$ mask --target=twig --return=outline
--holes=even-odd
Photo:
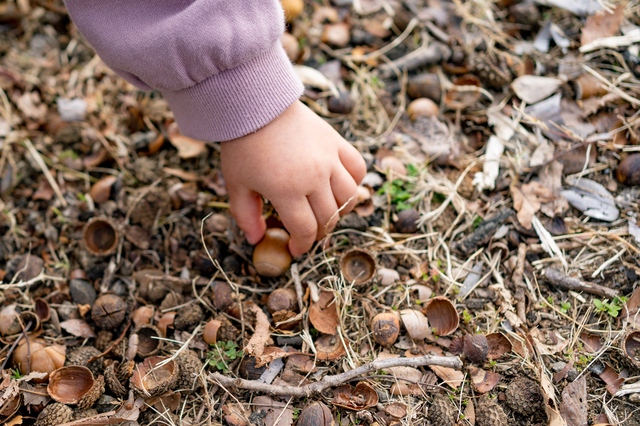
[[[270,395],[302,397],[309,397],[315,394],[318,394],[330,387],[337,386],[353,378],[375,371],[401,366],[409,366],[414,367],[430,365],[435,365],[457,369],[462,369],[462,363],[458,357],[427,356],[408,358],[394,358],[371,362],[355,369],[339,374],[331,376],[327,376],[320,381],[299,387],[290,387],[271,385],[254,381],[228,377],[216,372],[210,375],[208,379],[222,386],[226,386],[266,393]]]
[[[393,65],[400,70],[406,70],[410,71],[423,66],[437,63],[448,59],[451,55],[451,51],[448,46],[438,42],[434,42],[426,46],[422,46],[410,53],[393,61]],[[394,71],[390,64],[384,64],[379,67],[380,75],[384,78],[388,78],[394,76]]]
[[[26,334],[29,330],[33,322],[29,322],[26,326],[23,333],[19,335],[10,348],[7,354],[5,359],[0,367],[0,371],[4,370],[6,364],[11,357],[12,354],[15,348],[21,340],[23,336],[26,338]]]
[[[516,305],[516,312],[521,321],[526,322],[525,303],[525,291],[526,285],[523,278],[524,274],[525,259],[527,251],[527,245],[524,243],[520,243],[518,247],[518,252],[516,268],[512,277],[512,280],[516,286],[516,292],[514,296],[517,302]]]
[[[63,207],[67,207],[68,204],[64,198],[60,188],[46,165],[38,151],[35,148],[29,139],[25,139],[24,142],[31,155],[45,176],[49,184],[54,191],[60,202]]]
[[[610,288],[587,282],[584,282],[577,278],[569,277],[552,268],[548,268],[544,270],[544,278],[555,286],[561,289],[587,293],[597,295],[603,297],[613,298],[619,295],[618,291]]]

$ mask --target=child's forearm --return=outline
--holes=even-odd
[[[215,141],[231,140],[255,131],[273,120],[300,96],[302,88],[279,41],[284,29],[284,19],[279,0],[108,0],[65,0],[69,13],[80,30],[104,62],[130,82],[144,89],[159,89],[167,100],[183,133],[202,140]]]

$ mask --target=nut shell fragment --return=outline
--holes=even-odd
[[[177,381],[179,374],[179,366],[173,359],[161,365],[167,358],[155,356],[144,359],[143,363],[138,363],[129,382],[136,393],[143,397],[157,396],[173,389]]]
[[[71,408],[63,404],[55,402],[56,403],[49,403],[39,415],[38,414],[37,420],[34,426],[55,426],[72,421],[73,419],[73,412]]]
[[[315,343],[318,354],[318,359],[323,360],[333,360],[341,357],[346,355],[346,351],[339,337],[334,335],[323,335],[317,339]]]
[[[117,227],[111,219],[97,217],[88,221],[83,230],[83,237],[85,246],[90,253],[97,256],[107,256],[114,253],[118,245],[119,236],[119,232]]]
[[[340,262],[340,268],[345,279],[349,283],[354,283],[359,286],[367,284],[375,277],[377,268],[375,258],[369,251],[357,248],[353,248],[342,255]]]
[[[159,339],[164,336],[161,331],[155,326],[148,324],[141,324],[134,333],[138,335],[137,355],[143,358],[155,355],[161,350],[164,345],[164,341]]]
[[[459,318],[454,305],[450,300],[442,296],[431,298],[425,308],[425,313],[431,326],[435,329],[437,334],[441,336],[445,336],[451,334],[458,328],[459,322]]]
[[[95,380],[91,371],[87,367],[81,366],[67,366],[56,370],[50,376],[49,383],[47,387],[47,391],[52,398],[58,402],[65,404],[77,405],[81,408],[88,408],[99,399],[104,391],[104,380],[102,376]]]

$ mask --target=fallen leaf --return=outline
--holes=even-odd
[[[579,335],[584,344],[585,351],[589,353],[597,353],[602,347],[601,339],[600,336],[583,332]]]
[[[581,45],[583,46],[601,38],[614,36],[618,33],[620,25],[624,18],[624,12],[626,5],[626,3],[619,5],[610,12],[606,10],[602,10],[587,18],[586,23],[582,30]]]
[[[545,404],[546,413],[549,420],[547,426],[568,426],[560,414],[557,408],[557,403],[554,388],[546,372],[546,369],[542,366],[538,365],[537,367],[540,377],[540,383]]]
[[[28,92],[20,96],[16,101],[19,110],[27,117],[37,122],[43,121],[47,113],[48,109],[46,104],[41,102],[40,95],[36,92]]]
[[[501,358],[506,354],[511,352],[512,348],[512,345],[508,339],[501,333],[491,333],[486,335],[488,350],[487,358],[493,360],[497,360]]]
[[[254,398],[253,403],[255,407],[254,413],[263,410],[266,415],[264,418],[264,426],[290,426],[293,422],[293,407],[287,405],[287,404],[275,401],[271,397],[262,395]]]
[[[515,93],[519,98],[528,103],[531,104],[538,102],[552,95],[563,83],[561,80],[555,78],[530,75],[523,75],[514,80],[511,85]]]
[[[40,183],[37,190],[32,196],[32,200],[51,200],[55,194],[55,192],[46,179],[43,179]]]
[[[359,382],[354,389],[348,384],[340,387],[334,390],[334,397],[331,402],[332,404],[346,409],[359,411],[373,407],[378,403],[378,395],[372,386],[365,382]]]
[[[319,300],[316,302],[312,302],[309,311],[309,319],[315,328],[319,331],[326,334],[335,335],[337,334],[337,326],[340,324],[339,321],[337,308],[333,292],[323,291],[319,293]]]
[[[60,327],[67,331],[69,333],[75,336],[85,338],[91,338],[96,336],[93,330],[84,320],[78,319],[70,319],[60,323]]]
[[[247,310],[255,315],[256,318],[254,326],[255,333],[252,335],[244,349],[249,355],[253,355],[257,358],[262,355],[266,344],[269,338],[269,322],[265,313],[256,305],[248,303]]]
[[[497,385],[501,378],[500,374],[495,373],[488,371],[472,366],[468,368],[473,385],[477,392],[482,394],[489,392]]]
[[[393,402],[385,407],[385,413],[393,418],[400,419],[406,416],[407,412],[407,406],[399,402]]]
[[[455,389],[457,389],[462,383],[464,379],[464,374],[460,371],[451,368],[439,366],[431,365],[430,368],[434,373],[448,385]]]
[[[180,133],[176,123],[172,123],[169,127],[169,141],[178,151],[178,156],[183,159],[195,158],[207,152],[207,150],[205,142],[187,137]]]
[[[200,175],[194,172],[189,172],[182,169],[178,169],[165,167],[161,170],[166,174],[177,177],[185,181],[199,181],[203,178]]]
[[[617,220],[620,213],[615,204],[614,199],[610,192],[602,185],[589,179],[583,178],[578,179],[572,178],[567,180],[568,185],[570,185],[569,189],[561,191],[561,195],[575,208],[581,211],[586,215],[597,219],[611,222]]]
[[[134,403],[128,402],[124,403],[117,411],[110,411],[59,425],[57,426],[95,426],[112,425],[127,422],[134,422],[138,419],[140,407],[145,404],[143,398],[137,398]]]
[[[514,209],[518,212],[517,217],[520,224],[526,229],[531,229],[532,225],[532,219],[535,214],[540,208],[542,203],[550,202],[555,198],[550,189],[543,186],[538,182],[523,184],[520,189],[512,185],[511,192],[513,197]]]
[[[562,392],[562,400],[560,404],[560,413],[566,422],[568,426],[583,426],[587,425],[588,417],[587,392],[586,385],[586,378],[584,375],[568,385]]]
[[[606,383],[606,389],[611,395],[615,395],[625,381],[625,377],[620,377],[612,367],[608,365],[606,365],[603,371],[599,373],[599,377]]]
[[[473,403],[467,403],[465,407],[464,413],[463,413],[465,417],[464,418],[469,422],[471,426],[475,426],[475,419],[476,421],[475,412],[475,408]]]

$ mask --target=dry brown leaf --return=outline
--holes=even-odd
[[[185,159],[194,158],[206,153],[207,150],[205,142],[187,137],[180,133],[176,124],[174,122],[169,128],[169,141],[178,151],[178,157]]]
[[[468,368],[473,385],[477,392],[482,394],[489,392],[497,385],[501,378],[500,374],[495,373],[481,369],[476,367],[471,366]]]
[[[606,389],[611,395],[615,395],[625,381],[625,377],[620,377],[612,367],[607,364],[605,368],[598,376],[606,383]]]
[[[166,167],[162,169],[164,173],[177,177],[185,181],[199,181],[203,178],[195,172],[184,171],[186,170]]]
[[[264,426],[290,426],[293,422],[293,407],[287,405],[287,404],[275,401],[271,397],[262,395],[254,398],[253,403],[256,412],[261,410],[265,411],[266,415],[264,418]]]
[[[34,385],[30,383],[24,382],[20,384],[20,389],[25,390],[21,393],[23,393],[23,406],[32,405],[38,406],[39,405],[44,404],[50,399],[47,395],[47,389],[46,385]]]
[[[75,336],[85,338],[91,338],[96,336],[93,330],[84,320],[78,319],[70,319],[60,323],[60,327],[69,333]]]
[[[586,426],[588,419],[587,393],[586,384],[586,377],[583,375],[577,380],[569,384],[562,392],[562,400],[560,404],[560,412],[568,426]]]
[[[467,403],[465,407],[464,413],[465,419],[469,422],[471,426],[475,426],[475,408],[473,403]]]
[[[526,229],[532,229],[532,219],[535,214],[540,208],[542,203],[546,203],[551,201],[555,198],[551,190],[543,186],[538,182],[532,182],[527,184],[523,184],[521,188],[511,187],[514,205],[514,209],[518,212],[517,217],[520,224]]]
[[[319,295],[319,300],[316,302],[312,302],[309,311],[309,319],[315,328],[319,331],[326,334],[335,335],[337,334],[337,327],[340,323],[339,322],[338,313],[333,292],[323,291]]]
[[[255,331],[248,342],[244,349],[248,354],[256,357],[256,358],[261,356],[263,352],[270,335],[269,330],[269,322],[267,316],[257,305],[251,304],[247,306],[247,310],[255,314],[256,318],[254,326]]]
[[[464,379],[464,374],[460,371],[451,368],[432,365],[433,366],[429,366],[434,373],[448,385],[455,389],[457,389],[462,383]]]
[[[557,409],[556,410],[557,404],[554,388],[543,366],[538,365],[537,367],[540,377],[540,383],[545,404],[546,413],[549,420],[547,426],[568,426],[562,417]]]
[[[588,17],[585,25],[582,30],[581,45],[583,46],[601,38],[614,36],[618,33],[620,25],[624,18],[624,12],[626,5],[626,3],[619,5],[610,12],[603,10],[596,12],[595,14]]]
[[[373,407],[378,403],[378,395],[372,386],[365,382],[359,382],[354,389],[348,384],[341,386],[334,390],[334,397],[331,404],[350,410],[355,410],[359,411]]]
[[[562,188],[562,184],[563,164],[558,161],[554,161],[541,169],[539,173],[539,183],[546,188],[550,189],[555,198],[551,201],[542,204],[540,210],[544,214],[552,218],[555,214],[560,214],[568,209],[569,205],[566,199],[559,195]]]

